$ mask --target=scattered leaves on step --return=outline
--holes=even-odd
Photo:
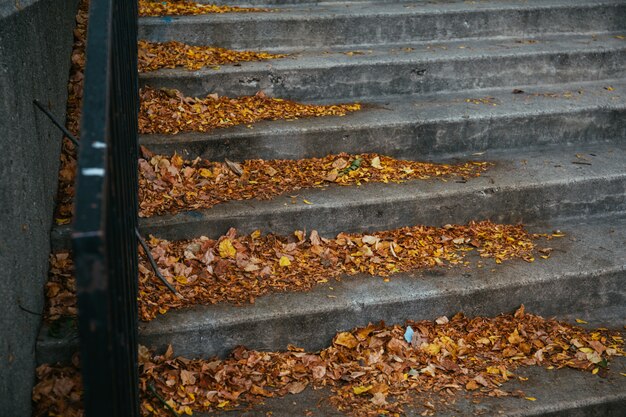
[[[497,106],[499,103],[497,99],[493,97],[484,97],[480,98],[468,98],[464,100],[468,103],[479,105],[481,104],[486,105]]]
[[[178,90],[156,90],[146,86],[140,91],[139,132],[145,134],[155,133],[166,134],[175,134],[181,132],[205,132],[217,128],[224,128],[244,124],[250,124],[264,120],[295,119],[306,117],[335,116],[343,116],[350,112],[361,110],[361,104],[315,105],[298,103],[293,101],[267,97],[264,93],[260,92],[253,96],[245,96],[233,98],[210,95],[205,98],[184,97]]]
[[[76,285],[73,273],[73,262],[68,252],[52,253],[49,258],[49,277],[45,287],[46,303],[45,316],[46,320],[52,322],[60,319],[64,317],[74,317],[77,315],[76,296]]]
[[[236,12],[258,12],[269,11],[268,9],[228,6],[226,6],[198,3],[186,0],[160,0],[156,1],[148,0],[139,0],[139,16],[171,16],[190,15],[213,14],[218,14]]]
[[[367,234],[354,234],[342,233],[331,239],[323,238],[315,231],[310,232],[296,231],[291,237],[272,234],[262,235],[259,231],[246,235],[240,235],[233,229],[218,239],[203,237],[187,241],[168,241],[152,237],[147,242],[162,274],[183,297],[172,294],[154,274],[148,262],[141,257],[139,263],[139,310],[141,319],[147,321],[172,309],[177,309],[199,304],[212,304],[226,302],[237,304],[253,302],[257,297],[272,293],[294,291],[307,291],[318,285],[343,276],[365,274],[384,278],[397,273],[429,268],[469,264],[475,260],[482,263],[481,258],[493,258],[497,264],[513,258],[533,262],[537,239],[552,239],[549,235],[530,234],[522,225],[506,225],[483,221],[460,225],[447,225],[443,227],[415,226]],[[55,274],[71,275],[72,264],[66,261],[64,270]],[[435,323],[445,326],[447,317],[439,317]],[[521,336],[513,333],[509,342],[517,342]],[[59,305],[54,299],[49,305]],[[473,259],[466,256],[473,253]]]
[[[197,159],[191,161],[183,160],[178,154],[171,157],[153,154],[144,148],[144,159],[140,159],[139,186],[140,216],[144,217],[212,207],[217,204],[233,200],[268,199],[285,193],[307,188],[322,187],[332,184],[345,185],[360,185],[368,182],[397,183],[409,180],[423,180],[431,178],[440,178],[444,180],[451,177],[474,178],[489,169],[491,163],[474,161],[455,164],[441,164],[401,160],[377,154],[364,154],[358,155],[342,154],[296,160],[247,160],[239,164],[229,161],[223,163]],[[311,201],[303,199],[304,204],[311,205]]]
[[[36,370],[36,376],[37,382],[32,391],[32,399],[35,406],[33,412],[33,417],[47,417],[52,416],[75,417],[84,417],[82,378],[80,374],[80,365],[78,361],[77,355],[75,355],[71,365],[66,366],[56,365],[52,366],[47,364],[40,365]]]
[[[172,41],[163,43],[143,41],[138,41],[138,67],[140,72],[145,72],[152,71],[164,68],[170,68],[183,67],[189,70],[196,70],[203,67],[237,63],[242,62],[257,61],[281,58],[288,56],[281,54],[271,54],[263,52],[241,51],[235,51],[217,47],[188,45],[177,41]]]
[[[530,93],[526,96],[534,97],[555,98],[568,99],[577,99],[585,94],[583,89],[576,91],[571,91],[567,90],[562,92],[552,92],[534,93]]]
[[[601,360],[608,364],[615,356],[624,356],[623,340],[619,332],[605,329],[587,330],[562,322],[526,313],[523,306],[514,313],[493,317],[467,317],[459,313],[443,324],[425,320],[407,322],[423,340],[419,345],[404,341],[405,326],[374,324],[337,334],[329,347],[318,352],[307,352],[291,345],[283,352],[254,351],[239,346],[225,359],[192,359],[175,356],[171,347],[162,355],[140,346],[140,383],[142,415],[167,417],[172,414],[146,388],[151,385],[178,413],[207,412],[260,404],[272,397],[282,397],[311,388],[330,388],[329,403],[349,416],[373,417],[383,415],[403,414],[408,406],[415,412],[425,415],[438,411],[452,410],[459,396],[469,391],[474,402],[487,397],[513,397],[529,401],[538,400],[519,390],[507,390],[506,382],[517,377],[516,372],[524,367],[539,366],[548,369],[570,368],[597,374],[588,378],[606,376],[609,371],[603,368],[599,371],[582,350],[602,345]],[[38,380],[33,392],[36,417],[47,416],[49,411],[66,416],[80,416],[80,377],[77,367],[53,367],[43,364],[37,370]],[[514,343],[510,342],[510,334],[516,334]]]

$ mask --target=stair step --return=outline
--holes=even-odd
[[[261,90],[270,96],[303,101],[326,100],[366,100],[388,96],[456,91],[519,85],[546,84],[600,80],[626,77],[626,40],[615,37],[620,34],[608,34],[595,37],[576,35],[543,36],[529,41],[512,38],[447,42],[443,43],[384,47],[355,51],[345,49],[302,53],[292,57],[264,62],[246,62],[239,66],[227,65],[218,69],[206,68],[195,71],[183,69],[167,69],[141,74],[141,85],[179,89],[188,96],[202,97],[212,93],[230,96],[252,95]]]
[[[174,40],[197,45],[210,44],[233,49],[261,49],[273,51],[300,50],[311,47],[354,46],[409,43],[422,41],[501,36],[528,36],[533,34],[562,33],[594,33],[624,30],[626,22],[626,3],[616,0],[540,0],[512,1],[498,0],[487,2],[462,2],[444,3],[422,2],[409,4],[395,3],[366,3],[332,4],[320,6],[289,6],[269,13],[234,13],[173,17],[145,17],[139,19],[139,39],[162,41]]]
[[[575,83],[539,87],[516,85],[526,94],[512,94],[512,88],[405,97],[387,101],[378,101],[366,106],[363,110],[341,117],[312,118],[292,121],[273,121],[257,123],[250,128],[243,126],[203,133],[183,133],[175,135],[142,135],[139,142],[154,152],[172,155],[175,151],[189,159],[199,156],[209,160],[273,159],[294,159],[325,156],[334,153],[375,152],[401,158],[416,159],[479,152],[496,149],[511,149],[540,145],[573,143],[580,144],[626,137],[626,79],[588,83]],[[492,97],[496,105],[467,103],[468,98]],[[610,85],[614,90],[608,91]]]
[[[411,181],[401,184],[368,184],[357,187],[332,186],[324,189],[299,190],[297,199],[284,194],[271,200],[234,201],[217,205],[208,210],[184,212],[172,215],[157,216],[140,220],[141,231],[169,240],[185,239],[201,235],[220,236],[233,226],[245,234],[257,230],[288,235],[295,230],[317,230],[323,236],[333,236],[340,232],[360,232],[401,227],[413,224],[440,225],[486,219],[507,223],[596,215],[604,213],[626,211],[626,149],[622,146],[598,144],[592,146],[492,153],[467,158],[492,161],[497,164],[481,177],[462,183],[452,180],[445,182],[437,180]],[[586,161],[577,159],[576,154],[585,155]],[[313,204],[303,204],[304,198]]]
[[[223,203],[206,210],[191,211],[140,219],[140,226],[143,233],[170,240],[181,240],[201,236],[217,237],[226,233],[231,226],[244,234],[257,230],[289,235],[295,230],[316,230],[323,236],[334,236],[341,232],[365,232],[390,229],[416,224],[439,225],[488,219],[502,223],[546,221],[562,218],[576,218],[626,212],[626,150],[623,144],[596,144],[584,146],[542,148],[538,150],[489,152],[479,156],[468,155],[466,159],[492,161],[496,165],[479,178],[470,179],[465,183],[454,180],[407,181],[401,184],[372,183],[359,186],[330,186],[326,188],[299,190],[295,199],[286,194],[270,200],[248,200]],[[56,250],[70,247],[70,227],[64,226],[53,229],[52,246]]]
[[[588,319],[596,309],[607,309],[619,316],[618,329],[623,325],[626,313],[622,307],[626,301],[626,250],[626,216],[583,221],[544,223],[532,227],[530,231],[545,232],[560,228],[567,236],[542,244],[554,248],[549,260],[538,259],[534,262],[508,261],[498,266],[489,261],[481,268],[477,266],[434,269],[393,275],[388,283],[377,277],[357,276],[318,286],[310,292],[274,294],[258,298],[255,303],[242,306],[223,304],[199,306],[184,310],[170,311],[150,322],[140,324],[140,343],[162,351],[171,343],[176,354],[191,358],[224,355],[239,344],[254,349],[281,350],[291,343],[309,350],[324,348],[337,332],[383,319],[387,324],[402,323],[408,319],[431,319],[443,315],[452,315],[460,311],[470,315],[492,315],[512,311],[522,303],[526,305],[527,311],[546,316],[577,312],[576,318]],[[70,335],[65,339],[52,339],[43,327],[38,345],[38,361],[45,362],[66,361],[77,343]],[[599,315],[592,324],[606,324],[607,316]]]

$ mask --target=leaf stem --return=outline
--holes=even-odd
[[[165,400],[156,390],[156,389],[152,383],[148,383],[148,387],[151,392],[166,408],[170,410],[172,414],[173,414],[177,417],[181,417],[180,416]]]

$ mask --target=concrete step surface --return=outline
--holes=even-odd
[[[171,240],[182,240],[201,236],[218,237],[234,227],[242,233],[250,233],[255,230],[289,235],[295,230],[316,230],[323,236],[333,237],[340,232],[365,232],[390,229],[417,224],[440,225],[487,219],[504,223],[530,222],[568,218],[580,218],[626,212],[626,149],[623,144],[602,143],[584,146],[542,148],[538,150],[489,152],[478,156],[468,155],[463,160],[485,160],[496,164],[479,178],[463,180],[453,178],[447,181],[437,179],[408,181],[400,184],[371,183],[358,186],[331,185],[325,188],[304,189],[267,200],[251,200],[235,201],[219,204],[209,209],[169,214],[140,219],[140,227],[143,233]],[[70,247],[69,227],[63,226],[53,230],[53,248],[57,250]]]
[[[581,144],[610,140],[619,142],[626,138],[626,79],[580,83],[534,86],[516,84],[507,88],[400,97],[366,102],[363,110],[340,117],[312,118],[288,121],[271,121],[202,133],[183,133],[175,135],[142,135],[139,142],[156,153],[169,154],[176,152],[189,159],[194,159],[199,156],[209,160],[273,159],[295,159],[324,156],[334,153],[376,152],[400,158],[414,159],[462,155],[500,149],[516,149],[534,146],[566,144]],[[476,104],[467,100],[490,97],[486,104]],[[513,89],[522,90],[522,94],[513,94]]]
[[[152,321],[140,324],[140,343],[162,351],[171,343],[176,353],[188,357],[209,357],[213,355],[225,355],[240,344],[254,349],[283,350],[290,343],[311,350],[323,349],[337,332],[383,320],[388,324],[401,323],[408,319],[428,319],[463,312],[468,315],[493,315],[514,310],[523,302],[527,311],[546,316],[573,313],[586,321],[598,308],[614,312],[621,321],[614,323],[620,328],[624,325],[626,294],[626,250],[626,216],[616,216],[582,221],[559,221],[538,223],[529,228],[535,232],[563,231],[567,236],[539,243],[539,247],[553,247],[552,257],[529,263],[520,260],[506,261],[497,266],[492,260],[483,261],[484,267],[478,267],[476,260],[468,267],[438,268],[394,275],[388,282],[368,275],[345,277],[340,281],[321,284],[310,292],[273,294],[258,298],[254,304],[236,306],[224,303],[168,312]],[[43,327],[38,346],[38,359],[42,362],[67,360],[76,342],[71,333],[63,339],[51,338]],[[592,324],[607,325],[612,316],[598,314]]]
[[[626,3],[622,0],[536,0],[518,1],[494,0],[485,2],[422,2],[338,3],[319,5],[287,5],[273,12],[253,13],[234,13],[172,17],[144,17],[139,20],[139,39],[158,41],[174,40],[194,44],[209,44],[234,49],[299,50],[310,47],[355,46],[408,43],[421,41],[500,36],[527,36],[532,34],[565,33],[594,33],[626,30]]]
[[[467,159],[494,161],[495,166],[478,178],[461,181],[453,179],[446,182],[436,179],[395,184],[372,183],[359,186],[331,186],[320,189],[304,189],[268,200],[234,201],[217,205],[209,209],[157,216],[140,220],[141,232],[172,240],[185,239],[202,235],[213,237],[219,236],[233,226],[245,234],[259,229],[263,232],[290,234],[295,230],[317,230],[322,236],[333,236],[340,232],[363,232],[400,227],[415,224],[442,225],[449,223],[464,223],[470,220],[490,219],[497,222],[511,223],[599,215],[626,211],[626,150],[623,145],[598,144],[585,147],[576,146],[526,151],[491,152],[478,156],[467,155]],[[304,199],[313,204],[304,204]]]
[[[466,41],[455,41],[378,47],[353,51],[340,48],[314,52],[309,51],[281,59],[221,66],[217,69],[208,67],[195,71],[183,69],[167,69],[141,74],[141,85],[179,89],[186,95],[200,97],[215,93],[229,96],[252,95],[261,90],[270,96],[309,102],[317,100],[338,101],[358,100],[365,101],[387,96],[414,95],[520,85],[549,84],[626,78],[626,31],[600,35],[560,35],[542,36],[531,39],[521,38],[496,38]]]

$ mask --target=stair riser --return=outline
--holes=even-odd
[[[540,283],[527,281],[520,277],[521,284],[503,288],[485,288],[474,291],[464,291],[456,288],[434,298],[418,293],[414,294],[406,293],[402,299],[378,304],[375,293],[358,303],[347,302],[324,311],[325,303],[321,300],[322,307],[316,312],[307,311],[306,315],[295,311],[289,316],[283,316],[263,321],[248,322],[244,321],[212,328],[205,328],[201,331],[174,332],[165,334],[140,334],[140,343],[163,352],[170,343],[177,354],[189,357],[208,357],[214,355],[226,356],[235,346],[244,345],[252,349],[273,350],[283,350],[289,343],[310,350],[317,350],[328,346],[333,336],[339,331],[383,320],[387,323],[403,323],[408,319],[431,319],[443,315],[450,316],[461,310],[468,315],[494,315],[515,310],[523,301],[528,311],[545,316],[552,316],[567,311],[575,311],[623,304],[626,300],[623,284],[626,274],[623,270],[594,276],[582,275],[549,280]],[[188,319],[194,315],[190,312]]]
[[[196,314],[199,322],[205,322],[203,308],[182,312],[170,312],[165,318],[174,323],[178,320],[185,320],[180,327],[184,330],[163,333],[152,329],[150,323],[140,323],[140,344],[163,351],[171,344],[176,354],[192,358],[228,355],[235,346],[243,345],[252,349],[271,350],[284,350],[289,343],[311,350],[326,348],[336,332],[381,321],[401,324],[408,320],[432,319],[441,315],[451,316],[461,311],[468,315],[494,315],[515,310],[522,301],[531,313],[546,316],[554,316],[568,312],[580,312],[626,304],[626,293],[623,286],[626,275],[625,268],[566,276],[554,276],[529,279],[521,275],[518,283],[497,287],[489,282],[495,278],[486,278],[480,288],[464,291],[462,285],[450,283],[464,278],[453,276],[461,274],[458,269],[451,270],[451,277],[437,269],[423,273],[429,283],[419,285],[420,275],[414,279],[419,282],[406,285],[393,280],[383,285],[392,288],[381,303],[378,299],[379,294],[366,294],[358,301],[330,299],[318,293],[308,295],[317,300],[315,312],[308,308],[263,320],[245,321],[241,315],[230,321],[220,317],[214,326],[203,325],[201,329],[187,329]],[[68,362],[77,348],[76,341],[48,341],[38,346],[37,363]],[[431,282],[441,279],[440,287],[450,287],[447,291],[429,289]],[[371,280],[371,277],[345,278],[344,280]],[[407,291],[399,291],[398,286],[408,287]],[[481,277],[468,278],[474,282]]]
[[[597,403],[587,404],[580,404],[573,402],[569,408],[565,408],[561,410],[555,411],[551,410],[540,414],[543,417],[623,417],[626,406],[626,399],[619,397],[618,398],[598,399]],[[537,414],[528,414],[532,416]]]
[[[269,50],[358,45],[374,45],[478,37],[507,36],[526,36],[530,34],[576,32],[580,33],[624,30],[626,23],[626,4],[560,7],[541,7],[531,6],[513,9],[424,11],[420,13],[419,9],[407,9],[402,14],[334,15],[318,16],[304,12],[300,15],[273,13],[243,14],[235,16],[216,15],[196,17],[140,18],[139,38],[155,41],[175,40],[193,44],[208,44],[237,49],[265,49]]]
[[[294,159],[325,156],[342,152],[356,153],[375,152],[395,157],[418,160],[499,149],[509,149],[558,144],[582,144],[626,137],[626,108],[594,108],[577,112],[500,116],[430,121],[416,121],[393,124],[384,121],[368,120],[369,124],[351,123],[346,126],[332,126],[332,128],[298,129],[298,124],[294,123],[292,128],[269,129],[260,131],[253,129],[241,129],[225,133],[219,130],[203,135],[164,137],[152,135],[141,136],[140,142],[156,153],[172,155],[176,152],[189,160],[199,156],[211,160],[222,160],[226,158],[233,160],[260,159]],[[467,113],[471,115],[473,109],[471,104]]]
[[[322,65],[315,67],[302,66],[295,69],[290,60],[287,65],[255,65],[256,69],[247,71],[232,67],[225,70],[197,73],[182,70],[168,73],[156,72],[143,74],[140,81],[143,85],[179,89],[186,95],[203,97],[211,93],[233,97],[254,94],[261,90],[271,96],[308,102],[314,100],[333,100],[339,102],[388,96],[458,91],[509,86],[564,83],[568,82],[591,81],[626,77],[626,41],[623,48],[614,50],[567,53],[561,52],[496,56],[485,56],[434,61],[425,59],[384,61],[374,59],[357,64],[341,65]]]
[[[477,190],[444,194],[408,193],[401,198],[364,201],[357,204],[353,201],[328,204],[288,204],[289,199],[284,197],[285,209],[280,212],[251,204],[232,212],[223,207],[218,217],[210,210],[203,212],[187,212],[172,216],[140,219],[141,232],[172,240],[181,240],[199,236],[220,237],[232,226],[242,233],[249,233],[255,230],[288,235],[295,230],[316,230],[323,236],[333,237],[342,232],[369,232],[419,224],[442,226],[449,223],[465,223],[471,220],[490,219],[497,222],[508,223],[542,221],[626,212],[626,177],[622,175],[609,178],[548,184],[538,187],[502,188],[485,186]]]

